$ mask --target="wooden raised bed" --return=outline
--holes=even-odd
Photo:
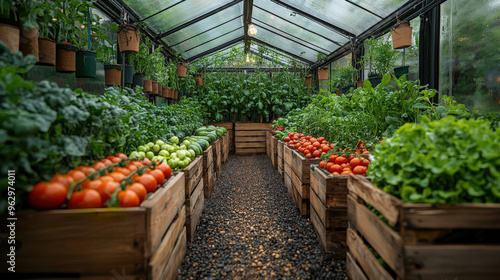
[[[222,158],[222,163],[224,163],[227,161],[229,154],[230,150],[229,137],[229,133],[226,132],[222,137],[222,154],[221,152]]]
[[[293,187],[293,194],[294,200],[298,209],[301,214],[305,216],[309,216],[310,206],[310,174],[311,168],[309,167],[313,164],[318,164],[322,159],[308,159],[302,154],[295,150],[292,150],[292,162],[291,166],[292,170],[291,179]]]
[[[270,158],[271,156],[271,161],[275,170],[279,169],[278,168],[277,152],[277,148],[278,138],[274,136],[271,136],[270,143],[271,147],[271,151]]]
[[[347,234],[347,244],[349,248],[347,255],[347,263],[348,273],[351,279],[498,279],[500,274],[500,204],[462,204],[448,205],[414,204],[406,203],[379,189],[367,180],[359,176],[349,176],[348,214],[349,226]],[[367,207],[365,202],[384,215],[390,225],[396,227],[398,232],[391,228]],[[381,265],[368,246],[372,247],[384,261],[386,266]]]
[[[268,131],[266,133],[266,152],[267,156],[271,159],[271,139],[270,141],[271,137],[271,133],[272,132]]]
[[[283,159],[284,161],[284,184],[290,194],[293,196],[293,187],[291,179],[293,173],[291,165],[292,165],[292,149],[291,149],[286,145],[285,144],[283,153],[284,157]]]
[[[199,222],[202,212],[204,208],[204,190],[202,177],[203,173],[203,157],[198,155],[183,171],[186,177],[185,184],[186,226],[187,234],[187,239],[190,243],[194,237],[196,232],[196,228]]]
[[[283,141],[279,141],[278,139],[277,148],[277,168],[278,172],[282,178],[284,175],[284,152],[285,144]]]
[[[272,125],[271,123],[235,123],[235,154],[251,154],[266,153],[266,131],[270,129]]]
[[[228,136],[227,134],[228,145],[229,151],[234,150],[234,123],[230,122],[226,122],[228,123],[215,123],[211,125],[222,127],[226,127]]]
[[[222,144],[223,140],[224,139],[220,138],[211,144],[212,150],[213,148],[214,167],[214,172],[217,172],[215,173],[220,174],[222,166]]]
[[[204,194],[205,198],[210,198],[215,180],[215,172],[214,167],[213,150],[211,145],[208,149],[203,152],[203,178]]]
[[[64,209],[44,211],[26,210],[16,212],[16,276],[29,275],[30,278],[45,277],[72,279],[112,279],[114,271],[120,276],[123,272],[134,279],[174,279],[186,253],[186,238],[184,200],[185,173],[178,172],[166,181],[158,190],[147,197],[139,207],[125,208]],[[4,260],[6,253],[0,259]]]

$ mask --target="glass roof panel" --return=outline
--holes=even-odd
[[[187,22],[188,22],[204,14],[214,10],[232,1],[230,0],[186,0],[182,1],[162,0],[151,0],[147,1],[139,0],[124,0],[142,19],[150,16],[163,9],[170,7],[169,9],[154,16],[145,21],[149,26],[157,32],[161,33]]]
[[[318,52],[312,49],[305,47],[302,45],[287,39],[285,35],[285,37],[279,36],[265,29],[257,27],[258,33],[254,37],[257,39],[270,45],[281,49],[296,55],[302,57],[314,63],[317,59]]]
[[[233,31],[218,38],[196,47],[192,49],[186,51],[183,55],[185,58],[189,58],[194,56],[196,55],[217,47],[225,43],[238,38],[244,36],[243,28],[239,28],[238,30]]]
[[[378,22],[380,18],[348,2],[344,0],[282,0],[282,2],[306,13],[314,16],[328,22],[342,29],[358,35],[370,27]],[[399,2],[401,0],[395,0]]]
[[[271,57],[276,56],[282,60],[282,62],[287,63],[285,64],[290,64],[292,60],[298,63],[303,64],[304,64],[304,62],[296,59],[284,53],[269,46],[265,46],[266,48],[266,56]],[[259,45],[256,44],[258,43],[253,42],[250,47],[251,51],[258,54],[260,53],[259,49]]]
[[[189,39],[189,36],[184,38],[188,40],[181,41],[182,43],[172,46],[174,50],[180,53],[184,52],[192,48],[218,37],[235,30],[239,29],[243,30],[243,25],[241,17],[239,17],[225,24],[213,29],[207,31],[193,38]]]
[[[285,24],[294,25],[286,22],[287,21],[292,22],[301,27],[305,30],[307,29],[319,34],[333,41],[340,43],[342,45],[349,41],[345,36],[338,33],[328,28],[305,17],[298,14],[293,13],[286,8],[280,5],[274,3],[268,0],[254,0],[254,4],[252,14],[254,16],[261,14],[265,11],[273,14],[266,14],[269,18],[267,22],[259,16],[257,18],[270,24],[276,27],[280,27]],[[287,29],[283,29],[283,30],[288,32]],[[282,28],[288,28],[287,26]]]
[[[226,30],[221,32],[218,34],[222,34],[229,31],[227,26],[233,26],[230,28],[234,29],[239,26],[243,26],[243,2],[239,3],[241,4],[234,5],[224,10],[209,17],[180,30],[167,36],[162,39],[171,46],[173,46],[182,42],[187,39],[214,28]]]
[[[350,2],[357,4],[362,7],[373,12],[378,15],[382,17],[386,17],[395,11],[399,8],[405,3],[409,1],[405,0],[389,0],[391,1],[385,0],[350,0]]]

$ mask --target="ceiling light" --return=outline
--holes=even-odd
[[[251,37],[255,36],[257,34],[257,30],[255,26],[253,24],[249,24],[248,27],[248,35]]]
[[[250,63],[250,59],[249,54],[246,54],[246,63]]]

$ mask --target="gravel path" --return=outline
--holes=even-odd
[[[231,155],[223,166],[221,174],[217,179],[211,199],[205,200],[205,208],[194,241],[188,245],[187,254],[179,274],[179,279],[346,279],[345,261],[325,260],[310,221],[300,215],[278,174],[273,168],[269,158],[265,154],[261,155],[243,156]]]

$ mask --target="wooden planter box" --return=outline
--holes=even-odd
[[[282,141],[278,141],[277,146],[277,166],[278,172],[282,178],[284,175],[284,153],[285,143]]]
[[[178,172],[166,181],[158,190],[147,197],[139,207],[125,208],[64,209],[44,211],[26,210],[16,212],[16,275],[29,274],[30,278],[37,277],[63,277],[67,279],[112,279],[114,271],[120,276],[123,272],[134,279],[174,279],[186,253],[186,238],[184,200],[185,173]],[[7,254],[2,254],[2,262]]]
[[[267,131],[266,134],[266,152],[267,156],[271,159],[271,141],[272,135],[270,131]]]
[[[271,161],[276,171],[278,168],[277,152],[277,148],[278,138],[274,136],[271,136],[271,140],[270,138],[271,144],[270,142],[271,148]]]
[[[222,166],[222,141],[224,141],[220,138],[211,144],[212,150],[213,148],[214,167],[214,171],[218,174],[220,174]]]
[[[202,162],[203,168],[203,175],[204,197],[206,198],[210,198],[215,180],[215,178],[216,180],[214,167],[213,150],[211,145],[208,149],[203,152],[203,164]]]
[[[288,191],[292,196],[293,198],[293,187],[291,178],[293,173],[291,165],[292,165],[292,149],[285,145],[284,148],[284,154],[283,152],[284,158],[283,157],[284,163],[284,184]]]
[[[196,228],[200,220],[202,212],[204,208],[204,190],[202,176],[203,178],[203,157],[198,155],[183,171],[186,177],[185,186],[185,202],[187,239],[190,243],[194,237],[196,232]]]
[[[291,166],[292,170],[291,179],[293,187],[292,189],[293,193],[294,200],[298,209],[301,214],[305,216],[309,216],[310,190],[310,166],[313,164],[318,164],[322,159],[308,159],[302,154],[295,150],[292,150],[292,162]]]
[[[235,154],[251,154],[266,153],[266,131],[270,129],[272,125],[271,123],[235,123]]]
[[[228,145],[229,151],[235,150],[234,149],[234,123],[230,122],[225,122],[227,123],[214,123],[211,125],[217,126],[224,127],[227,129],[228,137]]]
[[[229,133],[225,133],[223,137],[222,154],[222,163],[225,163],[227,160],[229,155],[230,149],[230,140]]]
[[[365,179],[359,176],[349,176],[348,215],[349,227],[347,235],[347,244],[349,248],[347,255],[347,268],[350,279],[494,279],[498,279],[500,272],[500,238],[498,233],[500,228],[500,204],[463,204],[447,205],[415,204],[405,203],[391,195],[384,192]],[[392,229],[364,204],[369,204],[385,217],[390,225],[396,227],[399,231]],[[384,261],[386,266],[382,266],[367,246],[372,247]]]

